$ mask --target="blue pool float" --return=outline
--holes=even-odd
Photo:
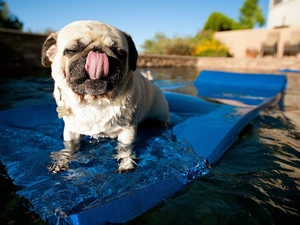
[[[287,84],[286,75],[238,73],[215,71],[202,71],[193,84],[198,92],[198,96],[194,96],[164,91],[169,104],[171,115],[171,127],[166,129],[143,127],[139,129],[135,148],[139,161],[139,166],[135,172],[120,174],[114,172],[118,165],[113,158],[113,150],[116,144],[115,140],[104,140],[96,142],[86,137],[83,141],[83,147],[70,162],[70,170],[56,174],[49,173],[46,168],[50,161],[49,154],[54,151],[58,151],[63,148],[62,139],[62,132],[63,122],[57,118],[54,104],[25,107],[0,112],[0,153],[1,161],[6,167],[8,174],[15,184],[24,187],[17,193],[30,201],[32,205],[32,209],[50,224],[64,224],[85,225],[115,223],[124,223],[140,215],[183,189],[191,182],[209,172],[210,166],[216,164],[230,146],[234,143],[242,129],[257,116],[260,111],[280,102]]]
[[[300,73],[300,69],[293,69],[289,68],[285,68],[283,69],[279,69],[278,72],[291,73]]]

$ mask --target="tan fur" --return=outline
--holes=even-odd
[[[167,102],[161,90],[148,80],[135,70],[136,57],[131,57],[132,51],[128,43],[128,38],[127,34],[111,26],[94,21],[78,21],[66,26],[60,31],[49,36],[44,45],[42,52],[42,61],[45,66],[51,66],[53,79],[55,80],[54,95],[56,102],[63,101],[70,114],[63,117],[65,123],[64,132],[64,141],[76,141],[80,139],[81,135],[89,135],[96,138],[103,137],[117,138],[121,146],[118,146],[119,154],[115,157],[121,160],[119,167],[120,170],[125,170],[132,169],[134,165],[134,154],[124,146],[130,146],[135,139],[137,126],[146,119],[154,119],[166,123],[169,117],[168,106]],[[80,57],[85,57],[89,51],[95,47],[95,46],[102,49],[108,56],[118,58],[111,49],[116,46],[124,50],[129,54],[126,61],[123,64],[123,79],[111,92],[101,95],[96,96],[88,94],[84,96],[75,93],[66,81],[66,77],[71,76],[69,68],[70,63],[76,60]],[[84,49],[76,55],[69,57],[64,55],[64,50],[76,46],[78,38],[84,45]],[[130,153],[123,154],[128,150]]]

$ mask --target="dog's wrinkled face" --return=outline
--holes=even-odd
[[[73,91],[81,96],[90,95],[95,96],[100,95],[104,95],[113,90],[122,80],[127,75],[130,70],[135,71],[138,54],[131,37],[127,34],[109,25],[94,21],[78,21],[68,25],[58,32],[49,35],[43,46],[42,53],[42,64],[46,67],[52,67],[52,75],[55,81],[58,82],[63,79],[66,79],[66,82]]]

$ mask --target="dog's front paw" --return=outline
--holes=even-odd
[[[130,145],[123,145],[119,143],[116,149],[119,151],[115,157],[119,162],[119,167],[117,171],[117,172],[121,173],[134,171],[135,170],[135,166],[139,166],[138,165],[135,161],[136,157],[135,156],[132,152],[132,146]]]
[[[134,159],[130,157],[128,157],[120,159],[119,167],[117,171],[119,173],[131,172],[137,169],[133,166],[137,166],[138,165],[134,160]]]
[[[52,152],[50,155],[53,161],[53,163],[47,166],[47,168],[49,171],[50,172],[56,173],[62,171],[68,170],[69,168],[69,159],[67,158],[61,157],[60,152]]]
[[[119,169],[121,168],[118,169],[114,172],[119,173],[127,173],[136,171],[136,168],[128,169]]]
[[[69,161],[73,159],[75,153],[79,151],[80,145],[76,143],[75,145],[73,142],[64,142],[65,148],[66,149],[63,149],[58,152],[52,152],[50,155],[50,156],[52,160],[52,164],[48,165],[47,168],[50,172],[56,173],[62,171],[68,170],[70,168],[69,163]]]

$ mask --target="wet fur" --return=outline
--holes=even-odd
[[[42,63],[46,68],[51,66],[52,72],[52,76],[55,81],[54,96],[56,102],[62,101],[70,114],[63,117],[65,123],[64,132],[64,139],[67,149],[78,145],[82,135],[88,135],[98,138],[103,137],[118,138],[117,155],[115,156],[119,163],[119,171],[121,172],[133,169],[136,164],[132,144],[136,135],[137,126],[148,118],[166,124],[169,116],[168,105],[166,100],[161,90],[135,70],[138,56],[134,43],[129,35],[109,25],[94,21],[78,21],[68,25],[59,32],[51,34],[46,40],[43,46],[42,53]],[[90,51],[105,53],[109,60],[109,72],[107,77],[101,77],[96,80],[90,79],[85,69],[85,64],[87,56]],[[57,163],[49,169],[56,172],[63,168],[67,168],[65,159],[66,149],[64,149],[64,163]],[[56,162],[58,157],[56,153]]]

